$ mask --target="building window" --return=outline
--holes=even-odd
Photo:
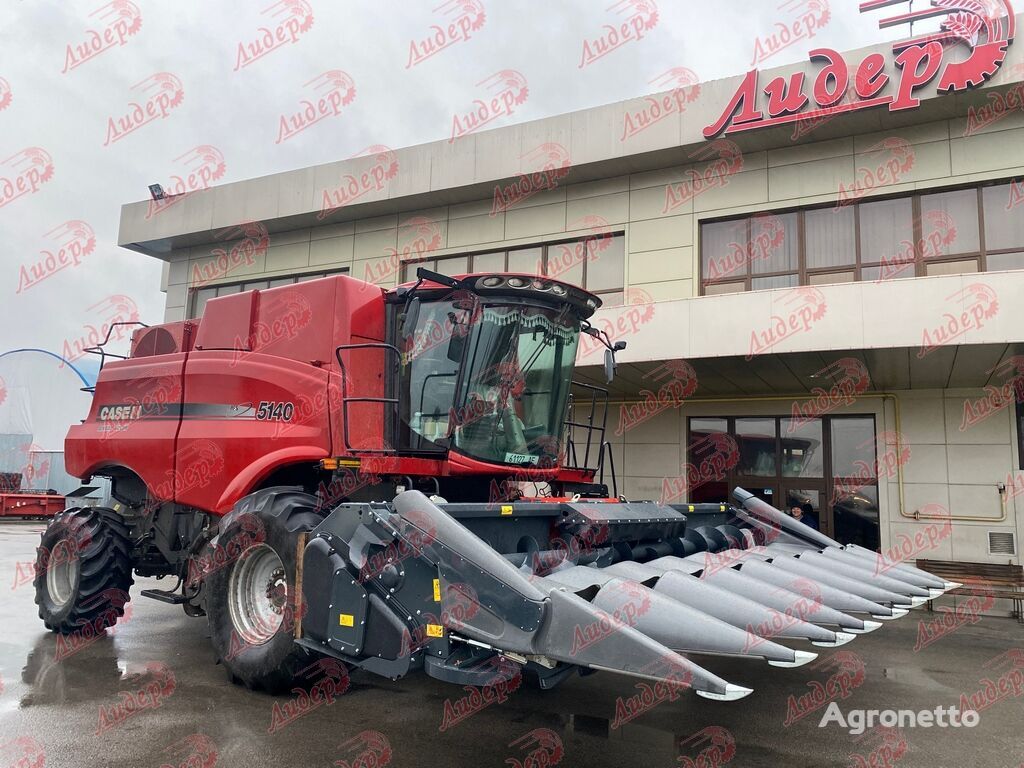
[[[255,289],[261,290],[308,281],[334,275],[348,273],[348,268],[344,269],[274,278],[270,279],[220,284],[190,289],[188,319],[201,318],[207,301],[215,297],[227,295]]]
[[[844,206],[829,206],[795,211],[749,215],[739,218],[706,222],[701,225],[701,293],[705,295],[796,286],[858,281],[876,281],[921,276],[1024,269],[1024,179],[1012,183],[870,200]]]
[[[605,306],[622,304],[625,263],[625,236],[621,233],[601,233],[584,238],[504,250],[455,255],[407,262],[403,265],[402,282],[414,280],[416,268],[421,266],[448,275],[494,272],[516,272],[552,278],[582,287],[601,296]]]
[[[856,543],[873,550],[879,547],[878,468],[875,423],[873,415],[796,419],[784,416],[737,417],[695,417],[688,420],[686,471],[686,499],[678,499],[666,485],[666,498],[693,503],[725,501],[735,486],[742,487],[785,512],[796,506],[824,532],[845,543]]]

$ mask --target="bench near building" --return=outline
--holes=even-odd
[[[1008,42],[1020,18],[1006,17],[981,36],[985,44],[885,44],[713,82],[696,83],[682,70],[674,91],[409,148],[376,147],[350,159],[123,207],[119,244],[165,261],[166,320],[200,316],[210,297],[342,273],[388,286],[410,278],[418,264],[449,274],[502,270],[545,274],[585,286],[605,300],[596,323],[627,344],[612,389],[608,436],[615,446],[620,493],[672,503],[721,500],[738,484],[783,508],[797,505],[833,537],[913,558],[998,564],[1018,563],[1024,516],[1024,145],[1024,45]],[[601,384],[601,348],[584,343],[578,356],[581,380]]]

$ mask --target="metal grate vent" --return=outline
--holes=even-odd
[[[1012,532],[988,531],[988,548],[989,554],[1000,555],[1008,555],[1012,556],[1016,554],[1016,549],[1015,534]]]

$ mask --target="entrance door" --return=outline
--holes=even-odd
[[[735,484],[743,488],[773,506],[781,506],[778,501],[780,492],[779,473],[778,422],[777,417],[739,417],[734,420],[734,432],[739,449],[739,457],[735,470]]]

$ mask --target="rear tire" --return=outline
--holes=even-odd
[[[133,581],[130,555],[131,545],[128,526],[116,511],[101,507],[86,507],[67,510],[55,516],[42,534],[36,562],[35,601],[39,607],[39,615],[48,630],[68,634],[90,624],[97,630],[113,626],[123,615]]]
[[[276,487],[259,491],[241,500],[230,515],[223,530],[211,544],[213,570],[205,577],[206,607],[213,646],[230,679],[249,688],[275,693],[289,690],[294,684],[297,674],[316,660],[316,656],[294,642],[297,546],[300,534],[311,530],[322,521],[317,498],[290,487]]]

